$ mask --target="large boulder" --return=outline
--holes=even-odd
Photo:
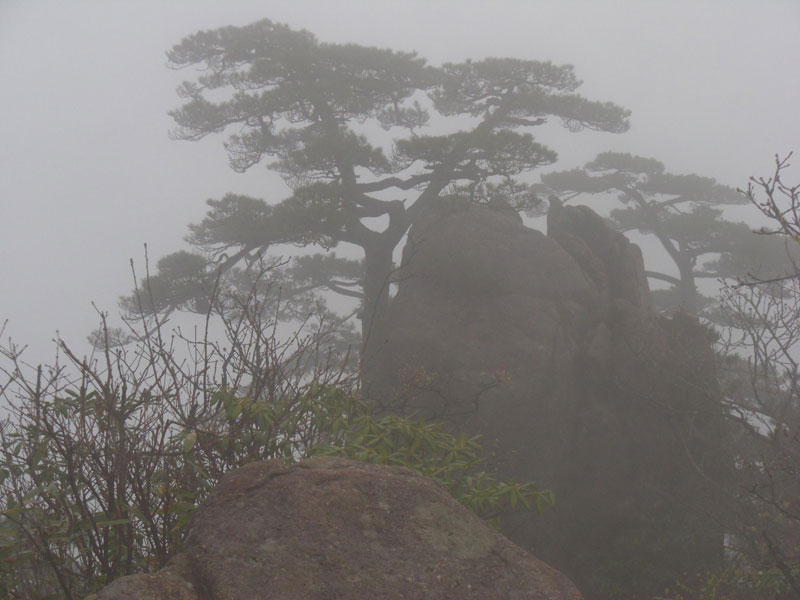
[[[725,436],[710,335],[694,318],[682,314],[667,318],[653,312],[641,251],[587,207],[563,206],[553,199],[548,217],[548,235],[526,227],[516,212],[445,202],[431,208],[411,230],[397,277],[398,291],[365,348],[365,393],[384,410],[440,419],[453,429],[482,435],[499,475],[536,482],[556,493],[556,507],[540,516],[522,515],[504,521],[509,537],[568,574],[589,596],[659,592],[672,577],[716,566],[722,558],[722,530],[717,490],[732,468],[724,456]]]
[[[402,468],[371,465],[337,458],[316,458],[288,467],[278,460],[250,464],[226,475],[194,516],[182,551],[162,572],[122,577],[103,590],[96,600],[312,600],[451,599],[468,600],[580,600],[580,594],[566,577],[518,547],[454,500],[437,482]]]

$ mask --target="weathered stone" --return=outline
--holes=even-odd
[[[597,284],[605,304],[625,302],[641,314],[652,310],[652,301],[644,268],[643,258],[639,247],[628,240],[625,236],[609,227],[601,217],[586,206],[565,207],[557,198],[551,197],[547,218],[548,236],[554,239],[576,259],[584,272]]]
[[[571,255],[550,237],[524,226],[516,212],[466,207],[431,210],[427,219],[411,229],[398,275],[399,290],[382,325],[368,342],[365,352],[367,395],[394,408],[401,405],[426,417],[470,411],[486,389],[503,380],[505,386],[519,387],[536,396],[548,378],[544,371],[564,371],[586,329],[598,320],[601,310],[598,287],[583,271]],[[446,390],[437,403],[433,390]]]
[[[398,277],[398,291],[365,351],[365,393],[386,410],[442,419],[452,429],[482,435],[499,476],[534,481],[556,492],[557,506],[541,515],[521,515],[505,521],[509,537],[569,574],[593,598],[608,583],[638,580],[656,590],[665,577],[716,565],[722,550],[719,524],[705,518],[714,502],[708,479],[727,472],[718,452],[724,443],[713,355],[707,331],[691,317],[664,318],[653,312],[640,249],[587,207],[566,207],[554,200],[548,218],[548,236],[526,227],[515,212],[449,203],[430,211],[411,229]]]
[[[101,592],[99,599],[160,600],[170,598],[189,600],[268,600],[457,599],[578,600],[582,597],[566,577],[518,547],[454,500],[437,482],[402,468],[370,465],[337,458],[318,458],[288,467],[277,461],[252,463],[225,476],[194,516],[182,551],[168,572],[122,578]]]
[[[122,577],[114,581],[106,587],[96,596],[96,600],[203,600],[195,591],[193,584],[188,580],[189,574],[184,563],[184,556],[179,556],[167,567],[156,573],[138,574]]]

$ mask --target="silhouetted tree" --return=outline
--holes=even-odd
[[[696,314],[713,300],[698,293],[697,279],[726,279],[749,274],[769,276],[782,271],[786,262],[785,245],[779,241],[755,235],[746,223],[726,221],[719,206],[748,203],[748,199],[736,190],[718,183],[714,179],[695,175],[678,175],[665,172],[664,165],[657,160],[620,153],[607,152],[600,154],[581,169],[546,174],[541,178],[544,184],[566,200],[584,194],[598,195],[616,192],[623,207],[612,210],[610,216],[615,226],[623,231],[635,230],[655,236],[676,267],[678,275],[661,271],[647,270],[648,277],[670,284],[670,288],[655,295],[660,304]]]
[[[193,269],[196,282],[220,265],[246,264],[276,245],[315,246],[328,251],[345,242],[363,250],[363,262],[320,256],[296,264],[306,275],[306,292],[322,287],[360,299],[363,338],[387,299],[393,270],[393,252],[413,222],[442,194],[463,194],[478,203],[502,202],[523,210],[537,203],[530,186],[518,176],[556,161],[556,152],[537,142],[528,130],[556,117],[571,131],[587,129],[617,133],[627,131],[629,111],[614,104],[589,101],[574,92],[581,84],[570,66],[507,58],[493,58],[432,67],[414,54],[349,44],[320,43],[311,33],[264,20],[242,27],[226,27],[189,36],[167,52],[173,68],[200,67],[196,79],[182,84],[178,91],[187,101],[171,114],[177,124],[172,136],[182,140],[198,140],[210,134],[230,132],[225,143],[233,170],[244,171],[269,159],[268,167],[281,175],[291,190],[289,197],[276,203],[233,194],[208,202],[210,209],[202,223],[192,225],[189,240],[201,254],[179,259]],[[188,290],[173,286],[155,303],[157,308],[186,301]],[[440,134],[422,133],[434,119]],[[155,279],[174,264],[160,263]],[[185,282],[178,272],[161,280]]]

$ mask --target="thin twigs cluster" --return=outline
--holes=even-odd
[[[127,323],[128,331],[113,330],[100,312],[101,328],[92,336],[98,347],[93,355],[81,358],[65,341],[59,341],[55,363],[48,367],[27,365],[23,349],[10,343],[0,348],[0,400],[4,410],[0,436],[0,596],[12,598],[79,598],[121,575],[157,569],[173,554],[195,507],[225,472],[253,459],[302,457],[327,438],[332,420],[345,416],[354,382],[350,357],[333,349],[337,324],[311,314],[290,334],[281,331],[275,314],[280,308],[279,290],[262,285],[269,268],[255,275],[250,290],[223,292],[216,285],[202,326],[190,334],[168,326],[165,317],[152,314]]]
[[[765,280],[752,277],[724,286],[721,301],[732,334],[727,339],[728,362],[738,383],[731,388],[731,413],[740,423],[746,439],[739,445],[740,481],[747,521],[738,539],[740,549],[747,553],[751,571],[761,574],[762,581],[773,572],[777,578],[776,589],[782,589],[793,597],[800,597],[800,385],[800,268],[795,264],[793,270],[782,277]],[[787,185],[781,178],[789,165],[790,154],[783,158],[776,156],[774,174],[768,178],[752,178],[746,190],[741,190],[750,202],[772,221],[773,228],[761,228],[760,233],[785,236],[788,249],[800,242],[800,186]]]

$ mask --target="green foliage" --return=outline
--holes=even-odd
[[[539,489],[533,482],[499,481],[481,468],[487,462],[479,441],[479,436],[469,437],[465,434],[450,434],[443,431],[441,424],[391,415],[380,417],[365,413],[360,415],[345,428],[335,443],[316,449],[320,454],[341,456],[365,462],[406,467],[426,476],[432,477],[447,487],[456,498],[478,515],[496,522],[497,516],[522,508],[530,510],[534,507],[540,512],[547,506],[555,504],[552,492]]]
[[[52,366],[31,371],[15,345],[0,347],[1,398],[4,418],[0,425],[0,579],[9,598],[79,598],[121,575],[160,568],[179,545],[183,531],[196,506],[225,472],[250,460],[306,456],[308,449],[330,438],[330,413],[345,410],[319,390],[336,387],[346,390],[353,388],[353,355],[342,345],[338,321],[306,313],[293,338],[279,339],[275,331],[282,311],[279,287],[272,285],[281,268],[261,267],[247,272],[248,291],[242,295],[206,296],[207,313],[198,337],[184,337],[179,329],[167,331],[164,319],[131,321],[127,335],[104,325],[92,338],[98,355],[83,360],[61,343],[59,358]],[[137,300],[152,289],[153,281],[147,281]],[[216,290],[220,281],[209,281]]]
[[[357,395],[346,363],[326,349],[330,330],[308,328],[286,342],[278,341],[254,298],[249,306],[221,317],[229,338],[226,345],[203,340],[188,340],[189,358],[185,359],[158,322],[155,329],[136,332],[138,341],[123,347],[103,346],[98,360],[80,360],[63,344],[61,350],[70,359],[70,370],[56,365],[27,374],[18,348],[4,347],[2,371],[9,379],[0,388],[7,416],[0,424],[0,589],[5,597],[16,599],[81,598],[122,575],[159,569],[176,552],[195,509],[225,473],[250,461],[268,459],[296,461],[315,454],[335,454],[369,462],[404,466],[441,481],[459,500],[486,519],[505,512],[535,506],[540,510],[553,502],[552,494],[531,484],[497,481],[480,468],[485,462],[477,439],[443,432],[440,426],[398,417],[373,415]]]

